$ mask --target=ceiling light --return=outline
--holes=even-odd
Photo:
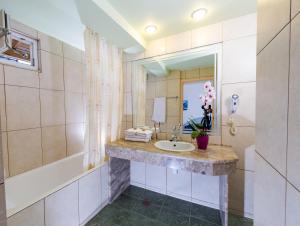
[[[152,34],[156,32],[157,31],[157,27],[154,25],[149,25],[145,27],[145,30],[148,34]]]
[[[199,21],[204,18],[204,17],[207,13],[207,10],[205,8],[201,8],[196,10],[191,14],[191,16],[195,21]]]

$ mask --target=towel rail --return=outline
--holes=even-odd
[[[167,97],[167,99],[178,99],[180,97],[176,96],[172,96],[174,97]]]

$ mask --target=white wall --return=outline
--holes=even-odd
[[[126,58],[125,68],[130,68],[131,62],[135,60],[198,47],[222,42],[223,52],[222,102],[222,140],[215,142],[227,145],[232,145],[240,159],[235,173],[230,178],[230,200],[229,207],[233,212],[244,215],[249,217],[253,217],[253,209],[254,149],[255,121],[256,77],[256,14],[252,14],[189,31],[183,33],[152,41],[148,46],[146,52],[138,55],[127,55]],[[202,184],[199,177],[181,172],[177,175],[171,174],[170,170],[162,169],[154,169],[152,173],[159,174],[166,171],[166,178],[160,180],[167,182],[164,187],[162,182],[152,190],[164,191],[169,194],[193,201],[193,199],[198,201],[205,202],[209,205],[217,203],[208,192],[216,190],[216,181],[211,178],[204,179],[206,182]],[[155,184],[146,173],[142,173],[148,166],[132,163],[132,183],[141,185],[150,188],[149,184]],[[237,112],[233,117],[237,127],[238,132],[236,136],[229,135],[229,128],[227,123],[230,111],[230,98],[233,93],[237,93],[240,97],[240,104]],[[125,88],[129,96],[131,90],[128,85],[130,78],[130,71],[124,70],[127,82]],[[197,192],[192,187],[209,186],[204,189]],[[176,179],[178,185],[186,184],[186,187],[176,187],[172,181]],[[128,113],[124,121],[126,126],[130,125]],[[125,107],[131,110],[130,101],[127,101]],[[188,177],[190,180],[186,181]]]

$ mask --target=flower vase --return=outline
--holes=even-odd
[[[209,140],[209,136],[207,135],[203,136],[198,136],[196,139],[198,147],[198,149],[205,150],[207,149],[208,144]]]

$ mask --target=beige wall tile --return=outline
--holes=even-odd
[[[178,125],[180,122],[180,118],[178,117],[167,117],[167,129],[166,127],[167,131],[165,132],[170,133],[171,133],[174,126]]]
[[[173,98],[169,98],[168,100],[167,98],[167,117],[174,117],[174,116],[179,118],[180,116],[180,102],[179,98],[177,99]]]
[[[153,82],[147,81],[146,86],[146,99],[151,99],[155,98],[155,92],[156,86],[156,82]]]
[[[63,43],[63,51],[64,57],[72,60],[75,61],[82,63],[83,59],[82,60],[83,55],[83,51],[77,48],[65,43]]]
[[[198,69],[192,69],[194,70],[189,70],[185,71],[185,79],[199,79],[200,77],[200,70]]]
[[[288,179],[300,190],[300,169],[299,165],[300,153],[300,141],[299,137],[300,129],[300,120],[299,116],[300,112],[300,99],[299,95],[300,77],[299,79],[300,67],[299,63],[300,61],[300,28],[299,30],[300,22],[300,17],[299,15],[292,21],[291,38],[291,48],[290,69],[289,92],[289,100],[288,135],[287,170],[288,174],[287,175]]]
[[[299,202],[300,204],[300,192],[298,191],[288,183],[287,184],[287,192],[286,211],[286,225],[289,226],[298,226],[300,223],[300,217],[299,213],[300,211],[300,207]]]
[[[75,182],[49,196],[45,200],[45,222],[47,226],[59,226],[57,225],[64,226],[79,225],[78,201],[78,182]]]
[[[29,129],[27,130],[22,130],[18,131],[8,132],[8,139],[9,161],[9,165],[10,177],[32,169],[36,168],[42,165],[42,159],[41,136],[41,129]]]
[[[214,78],[214,67],[208,67],[204,68],[200,68],[200,78],[206,77],[204,78],[211,77],[213,80]]]
[[[223,43],[223,66],[222,83],[248,82],[256,80],[256,35],[254,35],[249,37],[241,38],[229,41]]]
[[[65,93],[65,98],[66,104],[65,102],[66,108],[66,123],[81,123],[84,121],[83,108],[84,108],[83,103],[83,98],[82,93],[68,92]]]
[[[4,84],[4,65],[0,64],[0,84]]]
[[[5,79],[5,83],[9,85],[24,86],[28,87],[32,87],[39,88],[39,81],[38,72],[30,70],[14,67],[5,65],[4,67]]]
[[[64,59],[64,73],[65,85],[65,89],[66,91],[79,92],[83,93],[83,66],[82,64],[68,59]]]
[[[6,100],[7,122],[7,130],[14,130],[32,128],[40,127],[40,109],[39,90],[34,88],[19,87],[13,86],[5,86],[6,92]]]
[[[61,126],[57,126],[49,127],[42,128],[42,138],[43,158],[43,164],[47,164],[61,159],[65,157],[66,157],[66,140],[65,125]]]
[[[287,27],[258,55],[257,76],[257,85],[256,94],[258,98],[256,109],[257,109],[256,126],[256,150],[263,156],[278,170],[284,175],[286,174],[286,158],[287,124],[288,93],[289,53],[289,27]]]
[[[77,124],[70,124],[66,126],[67,144],[67,155],[69,156],[84,151],[84,125],[83,123],[79,123]]]
[[[153,113],[153,111],[154,99],[147,99],[146,102],[146,117],[151,117]]]
[[[13,19],[10,20],[11,24],[10,23],[11,28],[17,31],[25,34],[30,36],[34,38],[37,38],[37,31],[34,29],[19,22]]]
[[[38,33],[38,37],[40,40],[40,47],[41,49],[55,54],[61,56],[63,55],[62,47],[62,43],[61,41],[57,39],[40,32]]]
[[[291,3],[292,3],[291,10],[291,16],[294,17],[300,10],[300,0],[292,0]]]
[[[254,173],[252,172],[237,169],[234,173],[230,175],[229,180],[229,208],[244,213],[244,215],[252,215],[253,217],[253,210],[254,188]]]
[[[229,129],[231,129],[227,126],[222,126],[222,144],[232,146],[239,158],[239,160],[237,163],[237,168],[242,169],[254,171],[255,147],[255,128],[253,127],[237,127],[237,134],[234,136],[231,135]]]
[[[257,3],[258,15],[257,13],[258,23],[257,29],[258,41],[258,51],[262,50],[275,36],[289,21],[290,17],[290,0],[258,0]]]
[[[254,14],[250,14],[236,18],[224,21],[223,24],[223,41],[226,41],[239,38],[248,36],[252,35],[256,35],[257,29],[257,13],[252,13]]]
[[[186,31],[188,32],[185,32],[170,36],[166,37],[166,53],[170,53],[178,51],[190,49],[191,47],[191,31]]]
[[[265,226],[280,226],[285,225],[285,201],[286,183],[283,177],[279,174],[263,159],[260,156],[256,155],[255,167],[255,171],[254,208],[254,225]]]
[[[164,39],[159,39],[152,41],[149,43],[148,43],[146,51],[146,57],[150,57],[165,54],[166,52],[166,39],[162,38]]]
[[[7,130],[6,123],[6,109],[5,98],[5,94],[4,85],[0,85],[0,115],[1,125],[1,129],[2,131],[6,131]]]
[[[82,223],[87,220],[87,219],[96,209],[100,207],[101,203],[101,182],[100,178],[102,179],[100,171],[100,167],[98,169],[91,173],[83,177],[79,180],[79,209],[80,223]]]
[[[45,51],[41,51],[41,60],[42,70],[40,74],[39,73],[40,79],[40,88],[48,89],[63,90],[64,90],[63,66],[63,58],[61,57]]]
[[[256,85],[255,81],[250,83],[239,83],[222,85],[222,125],[227,125],[230,116],[230,114],[236,126],[255,126],[255,108],[256,104],[255,101]],[[231,115],[231,98],[233,94],[239,94],[239,103],[236,114]]]
[[[167,76],[167,78],[168,80],[173,79],[180,79],[180,71],[178,70],[171,70]]]
[[[208,25],[210,26],[201,27],[197,29],[192,30],[192,48],[217,43],[222,41],[222,24],[220,23],[216,23],[218,24]]]
[[[8,226],[44,226],[44,200],[40,200],[42,201],[37,202],[23,210],[12,216],[8,218],[7,225]]]
[[[167,80],[167,96],[170,97],[180,97],[181,93],[180,95],[180,79],[169,79],[171,80]]]
[[[156,97],[166,97],[167,95],[167,81],[158,81],[157,83],[156,81],[155,93]]]
[[[43,127],[46,126],[60,125],[65,124],[65,109],[64,96],[64,92],[62,91],[42,90],[40,90],[41,110],[41,123]]]
[[[7,133],[5,132],[0,133],[2,134],[2,154],[4,169],[4,178],[6,178],[10,176],[9,171],[9,166],[8,155],[7,138]]]

